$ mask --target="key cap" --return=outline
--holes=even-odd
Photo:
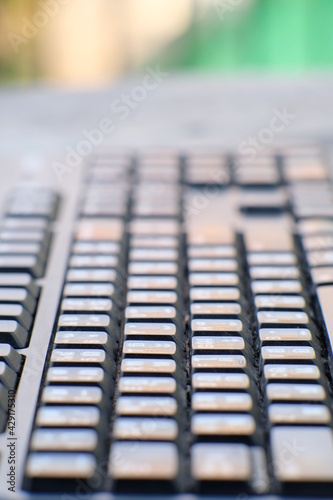
[[[69,345],[75,347],[80,345],[84,347],[88,346],[103,347],[107,352],[111,352],[113,348],[115,342],[106,332],[100,331],[57,331],[55,339],[55,344],[65,345]]]
[[[113,302],[109,299],[95,299],[73,298],[64,298],[61,304],[62,311],[67,311],[96,312],[104,312],[110,314],[114,308]],[[0,294],[1,297],[1,291]]]
[[[161,236],[155,235],[154,237],[144,236],[137,236],[133,235],[131,238],[131,245],[132,249],[137,248],[164,248],[162,249],[169,248],[177,248],[179,244],[177,237],[171,236]]]
[[[79,451],[94,452],[97,447],[98,441],[98,435],[94,429],[53,429],[41,428],[39,429],[35,429],[32,434],[31,445],[31,450],[36,451]]]
[[[20,231],[12,230],[0,230],[0,241],[5,242],[12,242],[10,243],[19,242],[25,243],[28,242],[37,242],[43,244],[45,244],[49,237],[49,236],[45,231],[41,230],[18,230]]]
[[[151,262],[130,262],[128,268],[128,273],[131,275],[174,275],[178,273],[178,267],[177,263],[171,262],[161,262],[153,261]]]
[[[16,382],[17,378],[16,374],[5,362],[1,361],[0,362],[0,383],[4,385],[6,388],[10,389],[14,389]],[[6,401],[7,406],[6,411],[8,408],[8,402]]]
[[[109,316],[104,314],[61,314],[58,321],[58,326],[66,328],[70,327],[75,328],[105,328],[110,334],[111,324],[111,320]]]
[[[176,304],[178,299],[177,294],[172,291],[130,291],[127,295],[127,303],[150,304]],[[1,288],[0,290],[0,298],[1,296]]]
[[[45,406],[38,409],[36,416],[36,425],[43,427],[97,427],[100,420],[100,412],[98,408],[94,406]]]
[[[29,455],[26,469],[26,473],[29,477],[40,478],[70,478],[74,479],[79,478],[88,478],[93,476],[97,465],[95,457],[91,454],[85,453],[60,453],[34,452]]]
[[[0,271],[16,272],[27,272],[31,274],[36,277],[40,277],[42,274],[42,269],[43,267],[41,262],[36,255],[14,255],[6,256],[2,255],[4,256],[0,256]]]
[[[121,442],[115,442],[111,447],[111,454],[109,464],[109,473],[114,479],[135,480],[171,480],[176,478],[178,474],[179,459],[176,445],[172,443],[145,443],[137,442],[133,447],[133,443]],[[121,457],[120,461],[117,457]]]
[[[252,279],[275,279],[288,280],[295,279],[299,278],[299,271],[297,267],[293,266],[250,266],[250,275]]]
[[[149,335],[164,336],[176,336],[176,325],[169,323],[159,323],[155,322],[151,323],[141,322],[143,323],[126,323],[124,329],[125,335],[136,335],[140,336],[145,335],[145,336]]]
[[[78,363],[82,364],[91,363],[102,364],[106,369],[110,369],[111,362],[106,353],[103,349],[68,349],[70,348],[62,349],[57,348],[53,350],[51,357],[51,361],[55,363]]]
[[[8,344],[4,344],[0,343],[0,360],[5,362],[10,368],[14,370],[14,372],[18,373],[20,369],[22,362],[22,356],[14,349]]]
[[[282,220],[274,219],[274,231],[272,231],[272,221],[270,220],[264,221],[263,219],[247,221],[245,235],[245,245],[248,252],[293,252],[293,242],[291,232],[288,231],[289,227],[287,220],[283,218]]]
[[[0,287],[15,287],[13,288],[21,287],[26,288],[33,297],[37,297],[39,292],[39,288],[35,284],[30,274],[26,273],[0,273]]]
[[[259,330],[259,336],[262,343],[266,341],[271,342],[277,342],[281,341],[285,342],[294,341],[311,341],[312,337],[311,333],[308,329],[294,328],[281,328],[275,329],[263,328]]]
[[[214,315],[218,316],[239,315],[241,312],[241,306],[236,303],[207,303],[201,302],[203,303],[192,303],[190,307],[191,313],[194,316]]]
[[[333,459],[333,437],[331,428],[312,427],[308,426],[304,427],[276,427],[271,430],[271,439],[274,470],[275,474],[280,481],[288,483],[293,482],[323,482],[328,483],[333,481],[333,471],[331,466]]]
[[[92,383],[99,384],[103,383],[105,376],[103,369],[98,367],[58,367],[50,367],[47,372],[46,380],[49,382],[68,383]]]
[[[257,318],[260,326],[267,324],[309,324],[309,319],[307,314],[303,312],[285,311],[261,311],[257,313]]]
[[[296,255],[294,253],[278,252],[251,252],[247,254],[247,259],[250,266],[290,266],[297,263]]]
[[[177,402],[173,397],[165,396],[119,396],[116,405],[116,413],[119,415],[149,415],[157,417],[158,416],[174,416],[177,411]]]
[[[252,281],[251,286],[252,290],[255,295],[260,294],[285,294],[300,293],[302,290],[301,283],[296,280],[259,280],[257,281]]]
[[[237,261],[234,259],[196,259],[190,258],[188,262],[188,267],[190,272],[196,272],[198,271],[207,272],[237,271]]]
[[[116,281],[117,275],[116,271],[113,269],[69,269],[67,273],[66,280],[68,282],[110,282],[112,283]]]
[[[174,290],[177,288],[178,284],[177,278],[173,276],[129,276],[127,282],[127,286],[129,290],[136,289],[141,290],[139,289],[150,290]]]
[[[176,439],[178,434],[178,427],[175,420],[163,418],[156,419],[156,418],[135,418],[118,417],[115,421],[113,429],[113,434],[115,439],[126,440],[143,440],[172,441]]]
[[[190,287],[190,301],[228,301],[233,300],[237,301],[240,297],[240,293],[238,288],[232,287],[206,287],[208,288],[200,287]]]
[[[192,417],[191,428],[192,433],[196,435],[208,435],[212,436],[227,435],[248,436],[254,434],[256,426],[254,418],[250,415],[246,414],[210,414],[196,414]]]
[[[78,255],[103,255],[118,254],[121,248],[120,244],[116,242],[100,242],[75,242],[72,249],[73,254]]]
[[[173,219],[163,219],[157,221],[154,219],[138,219],[133,220],[130,225],[130,231],[133,235],[140,236],[148,235],[167,236],[174,236],[178,235],[180,231],[180,227],[178,221]]]
[[[179,255],[177,250],[172,248],[160,248],[155,249],[143,248],[132,248],[129,253],[129,257],[130,261],[176,261]]]
[[[249,394],[241,393],[215,393],[199,392],[193,394],[192,399],[192,406],[193,410],[198,411],[232,411],[236,412],[241,411],[247,411],[251,410],[252,406],[252,399]]]
[[[18,254],[18,255],[23,254],[29,254],[38,255],[42,253],[41,245],[38,243],[1,243],[0,246],[0,254],[5,254],[9,255]]]
[[[18,303],[22,305],[30,314],[34,313],[36,306],[36,302],[32,295],[30,295],[27,289],[23,288],[9,288],[3,287],[5,288],[0,288],[0,303]]]
[[[192,366],[194,369],[203,368],[226,368],[224,369],[233,368],[246,368],[246,358],[241,355],[203,355],[192,355]]]
[[[264,361],[271,360],[310,360],[315,359],[316,355],[314,350],[312,347],[304,346],[265,346],[261,348],[261,355]]]
[[[331,234],[326,234],[328,235],[307,236],[302,238],[302,243],[305,250],[310,251],[318,251],[322,250],[331,249],[333,248],[333,235]]]
[[[318,235],[327,233],[329,234],[333,232],[333,224],[331,220],[318,218],[318,219],[312,218],[314,219],[307,219],[299,221],[297,225],[297,232],[303,236]]]
[[[176,320],[177,312],[175,308],[171,306],[128,306],[125,310],[125,318],[130,319],[136,319],[134,320],[140,319],[151,320],[149,319],[156,320],[163,319]]]
[[[81,283],[79,284],[66,284],[64,288],[64,296],[69,297],[111,297],[114,295],[115,289],[114,285],[110,283],[102,283],[98,284],[92,283]]]
[[[322,401],[325,399],[326,395],[324,388],[322,386],[315,384],[299,384],[273,383],[269,383],[267,386],[266,391],[268,399],[273,400],[282,400],[289,401],[293,400],[298,401]]]
[[[48,223],[48,221],[42,218],[27,218],[9,217],[7,216],[2,222],[2,226],[4,229],[31,230],[46,230]]]
[[[197,481],[246,481],[250,479],[252,470],[251,457],[248,446],[243,444],[201,443],[193,444],[192,451],[191,474]]]
[[[32,322],[32,318],[29,312],[25,310],[21,304],[0,304],[0,320],[9,319],[13,319],[20,323],[22,326],[28,330],[30,327]],[[3,324],[3,328],[5,328],[5,324]],[[5,320],[4,323],[8,323]]]
[[[190,246],[188,249],[188,254],[189,258],[232,258],[236,256],[236,251],[235,247],[231,246],[211,246],[205,245],[207,246]]]
[[[192,375],[192,384],[193,388],[198,389],[245,389],[249,388],[250,383],[249,378],[247,374],[239,373],[203,373],[199,372]]]
[[[169,341],[131,341],[125,340],[123,347],[123,354],[135,354],[158,355],[172,355],[176,353],[176,346],[175,342]]]
[[[122,393],[166,393],[173,394],[176,390],[176,382],[174,378],[168,377],[126,377],[122,376],[119,380],[119,391]]]
[[[271,364],[264,366],[264,372],[265,378],[269,380],[273,379],[298,380],[316,380],[320,378],[320,372],[317,366],[313,365],[290,365],[292,364],[284,365]]]
[[[81,219],[78,225],[76,233],[76,240],[79,241],[102,242],[119,241],[122,239],[124,227],[123,226],[123,222],[119,219],[108,219],[89,218],[85,219]]]
[[[168,359],[159,359],[145,358],[141,359],[137,358],[133,359],[123,359],[121,365],[121,371],[124,373],[176,373],[176,364],[174,360]]]
[[[196,286],[231,286],[239,284],[239,279],[236,273],[229,272],[219,273],[191,272],[189,275],[189,283],[191,287]]]
[[[116,268],[118,265],[118,257],[111,255],[92,255],[88,256],[84,255],[73,255],[70,259],[69,266],[72,268]]]
[[[317,288],[317,294],[326,329],[331,348],[333,352],[333,321],[332,300],[333,286],[322,286]]]
[[[318,268],[312,268],[310,271],[311,276],[313,281],[315,285],[329,285],[333,284],[333,267],[320,267]]]
[[[241,321],[236,319],[195,319],[191,321],[191,327],[193,332],[200,332],[204,331],[211,332],[218,332],[222,331],[227,332],[227,331],[238,332],[242,331],[243,327]]]
[[[204,337],[198,336],[192,338],[192,349],[195,350],[241,350],[245,348],[245,343],[242,337],[237,337],[226,336],[222,337]]]
[[[268,415],[271,423],[276,424],[311,424],[316,425],[329,424],[331,420],[330,412],[326,406],[313,404],[271,404],[268,408]]]
[[[27,346],[29,335],[26,329],[20,325],[17,321],[9,320],[0,320],[0,343],[9,343],[15,347],[22,348]]]
[[[42,402],[46,403],[67,404],[86,404],[99,405],[102,401],[102,390],[98,387],[79,387],[69,386],[49,386],[45,387],[42,393]]]
[[[266,295],[257,295],[255,298],[255,304],[258,309],[303,309],[306,307],[305,299],[301,296],[287,295],[274,296]]]

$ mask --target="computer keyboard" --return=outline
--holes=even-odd
[[[332,363],[333,331],[333,197],[327,159],[320,149],[303,147],[262,153],[250,161],[236,154],[149,151],[134,155],[102,150],[86,163],[76,201],[75,220],[69,223],[70,246],[63,240],[67,264],[65,272],[55,269],[49,256],[57,237],[53,233],[64,199],[57,189],[25,185],[10,192],[5,200],[0,232],[0,444],[5,483],[0,485],[0,497],[21,498],[100,498],[155,498],[159,495],[189,498],[273,498],[333,497]],[[41,379],[37,406],[33,405],[33,426],[15,420],[15,398],[22,401],[30,381]],[[54,329],[34,334],[39,315],[49,316]],[[52,275],[63,281],[61,295],[52,293]],[[56,294],[58,312],[54,318],[46,297]],[[45,352],[38,347],[37,334],[44,343],[51,339]],[[10,445],[15,457],[11,470]]]

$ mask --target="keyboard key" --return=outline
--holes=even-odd
[[[177,402],[173,397],[165,396],[119,396],[117,400],[116,409],[116,413],[119,415],[149,415],[157,417],[158,416],[174,416],[177,411]]]
[[[93,476],[97,466],[95,457],[91,454],[85,453],[61,453],[33,452],[28,458],[26,472],[29,477],[40,478],[69,478],[73,479],[82,478],[89,478]]]
[[[69,269],[67,273],[67,277],[66,278],[67,282],[110,282],[112,283],[116,281],[117,275],[116,271],[114,269],[110,269],[104,268],[106,269]]]
[[[176,289],[178,285],[178,281],[176,277],[172,276],[129,276],[127,282],[127,286],[129,290],[135,289],[142,290],[140,289],[149,290],[172,290]]]
[[[0,303],[17,303],[22,305],[29,313],[33,314],[35,310],[36,306],[36,301],[33,296],[29,293],[27,289],[23,288],[9,288],[3,287],[5,288],[0,288]]]
[[[4,361],[15,373],[18,373],[20,369],[22,362],[22,358],[21,354],[20,354],[8,344],[0,343],[0,361]]]
[[[250,415],[246,414],[195,414],[192,418],[191,427],[192,433],[196,435],[202,435],[217,436],[222,435],[231,436],[247,436],[252,435],[255,431],[256,426],[254,418]]]
[[[168,377],[126,377],[122,376],[119,380],[119,391],[122,393],[166,393],[173,394],[176,390],[176,382],[174,378]]]
[[[333,481],[333,471],[331,466],[333,459],[333,436],[331,428],[311,427],[276,427],[271,430],[272,455],[275,474],[280,481],[288,483],[313,482],[322,482],[329,483]],[[288,458],[283,461],[283,457]]]
[[[174,275],[178,273],[178,267],[177,263],[171,262],[161,262],[153,261],[151,262],[130,262],[128,268],[128,273],[131,275]]]
[[[19,287],[26,288],[33,297],[37,297],[39,292],[39,288],[35,284],[31,275],[27,273],[0,273],[0,287],[11,287],[15,288]]]
[[[254,280],[251,284],[252,290],[255,295],[260,294],[296,294],[302,292],[302,287],[300,282],[296,280],[257,280],[259,281]]]
[[[302,341],[311,341],[312,337],[311,333],[308,329],[294,328],[280,328],[276,329],[264,328],[259,329],[259,335],[261,342],[279,342]]]
[[[127,358],[122,360],[121,367],[121,371],[125,373],[176,373],[176,364],[174,360],[168,359],[162,359],[142,358],[144,359],[136,358]]]
[[[129,257],[130,261],[176,261],[178,258],[178,252],[176,249],[168,248],[159,248],[155,249],[143,248],[132,248],[129,253]]]
[[[252,410],[252,399],[249,394],[241,393],[215,393],[199,392],[192,395],[192,407],[194,411],[230,411],[239,412]]]
[[[70,259],[69,266],[72,268],[116,268],[118,265],[118,258],[113,255],[74,255]]]
[[[146,341],[148,340],[140,341],[137,340],[133,341],[125,340],[123,347],[123,354],[130,354],[161,355],[172,355],[176,353],[176,346],[175,342],[169,341]]]
[[[120,252],[121,247],[119,243],[115,242],[100,242],[75,242],[72,250],[74,255],[103,255],[116,254]]]
[[[219,273],[191,272],[189,275],[189,282],[190,286],[210,286],[208,287],[215,286],[231,286],[239,284],[239,278],[237,274],[231,272]]]
[[[79,387],[69,386],[49,386],[45,387],[42,393],[42,402],[46,403],[67,404],[88,404],[99,405],[102,401],[102,390],[98,387]]]
[[[230,331],[235,332],[241,332],[243,328],[242,321],[235,319],[195,319],[191,321],[191,328],[193,332],[200,332],[204,331],[211,332],[218,332],[222,331],[226,332]]]
[[[250,385],[249,378],[247,374],[239,373],[203,373],[199,372],[192,375],[192,384],[193,388],[198,389],[248,389]]]
[[[137,236],[133,235],[131,238],[131,245],[132,249],[137,248],[163,248],[161,249],[170,248],[177,248],[179,244],[178,238],[173,236],[163,236],[155,235],[154,237],[144,236]]]
[[[39,259],[36,255],[14,255],[6,256],[2,255],[4,256],[0,256],[0,271],[16,272],[27,272],[38,278],[41,277],[42,273],[43,266]]]
[[[96,367],[58,367],[50,367],[47,372],[46,380],[49,382],[64,383],[90,383],[99,384],[103,382],[105,377],[105,373],[102,368]]]
[[[134,480],[171,480],[176,478],[178,474],[179,461],[177,448],[175,444],[171,443],[144,443],[136,442],[134,447],[132,442],[115,442],[111,447],[111,451],[109,471],[110,475],[115,479]],[[122,457],[120,461],[118,457]]]
[[[15,347],[22,348],[27,346],[29,335],[25,328],[19,325],[17,321],[0,320],[0,343],[9,343]]]
[[[175,420],[163,418],[155,419],[157,418],[134,418],[118,417],[115,421],[113,429],[114,439],[127,440],[172,441],[176,439],[178,434],[178,427]]]
[[[107,362],[107,357],[105,351],[102,349],[60,349],[58,348],[53,350],[51,357],[51,362],[66,363],[94,363],[103,364]]]
[[[252,472],[251,455],[248,446],[241,444],[203,443],[198,443],[192,446],[192,454],[191,473],[194,478],[199,481],[249,481]]]
[[[113,284],[109,283],[102,283],[98,284],[92,283],[81,283],[79,284],[66,284],[64,288],[64,296],[69,297],[110,297],[114,295],[115,289]]]
[[[257,313],[257,317],[259,324],[259,326],[267,324],[309,324],[309,319],[307,314],[303,312],[285,311],[261,311]]]
[[[201,336],[197,336],[192,338],[192,349],[195,350],[241,350],[245,348],[245,343],[242,337],[234,337],[228,336],[220,337],[222,336],[210,337],[206,336],[202,337]]]
[[[247,259],[250,266],[286,266],[296,264],[297,261],[295,253],[286,253],[280,252],[276,253],[272,252],[266,253],[268,252],[252,252],[247,254]]]
[[[315,359],[316,355],[314,350],[312,347],[302,346],[265,346],[261,348],[261,355],[264,361],[271,360],[311,360]]]
[[[331,420],[330,410],[325,405],[307,404],[273,404],[268,407],[268,415],[271,423],[276,424],[311,424],[316,425],[329,424]]]
[[[188,260],[188,267],[190,272],[196,272],[198,271],[207,272],[237,271],[237,261],[234,259],[192,259],[194,258]]]
[[[300,384],[272,383],[268,383],[266,390],[268,399],[272,400],[299,401],[322,401],[325,399],[326,395],[324,388],[322,386],[315,384]]]
[[[270,295],[257,295],[255,298],[255,304],[258,310],[265,309],[304,309],[306,306],[305,300],[302,296],[294,295],[276,295],[278,296]]]
[[[163,219],[158,220],[152,219],[134,219],[130,224],[130,231],[133,235],[140,236],[148,235],[165,236],[177,236],[180,232],[180,227],[178,221],[173,219]]]
[[[299,278],[299,271],[297,267],[293,266],[250,266],[250,275],[252,279],[275,279],[288,280],[295,279]]]
[[[194,369],[209,368],[222,368],[226,369],[231,368],[246,368],[246,358],[241,355],[203,355],[192,355],[192,366]]]
[[[67,311],[74,312],[78,311],[83,312],[104,312],[110,314],[114,309],[114,305],[110,299],[105,299],[97,298],[99,299],[86,298],[64,298],[61,304],[62,311]]]
[[[155,320],[163,319],[176,320],[177,312],[175,308],[171,306],[128,306],[125,310],[125,318],[130,319],[143,319],[148,320],[150,319]]]
[[[30,329],[32,322],[32,317],[30,313],[24,309],[21,304],[0,304],[0,322],[2,326],[1,329],[5,332],[7,328],[13,328],[14,326],[11,321],[5,321],[8,320],[14,320],[13,323],[20,323],[26,330]]]
[[[191,301],[228,301],[233,300],[237,301],[240,297],[240,293],[238,288],[232,287],[206,287],[208,288],[202,287],[190,287],[190,297]]]
[[[92,429],[54,429],[40,428],[33,431],[31,443],[31,449],[34,451],[79,451],[94,452],[97,447],[98,441],[98,435],[96,431]]]
[[[188,254],[189,258],[228,258],[232,258],[236,256],[236,251],[235,247],[231,246],[212,246],[190,246],[188,249]]]
[[[207,303],[201,302],[203,303],[192,303],[190,306],[191,313],[194,317],[195,315],[200,316],[209,315],[216,316],[220,316],[239,315],[241,312],[241,306],[236,303],[218,303],[210,302],[212,303]]]
[[[81,219],[78,225],[76,233],[76,237],[77,241],[101,242],[120,241],[122,238],[124,229],[122,221],[119,219],[106,219],[90,218],[88,219]]]
[[[36,420],[36,425],[43,427],[97,427],[100,420],[100,412],[98,408],[94,406],[43,406],[37,411]]]
[[[61,314],[58,321],[58,326],[66,328],[70,327],[75,328],[105,328],[108,332],[111,327],[111,321],[109,316],[104,314],[76,314],[78,315],[70,314]]]
[[[176,326],[171,323],[165,323],[151,322],[153,323],[142,322],[138,323],[135,322],[131,323],[126,323],[124,329],[125,335],[151,336],[176,336]]]
[[[130,291],[127,295],[127,303],[150,304],[176,304],[178,298],[176,293],[172,291]],[[1,288],[0,290],[0,298],[1,296]]]
[[[275,364],[264,365],[264,374],[265,378],[269,380],[273,379],[298,380],[316,380],[320,378],[320,371],[317,366],[313,365],[297,365],[287,364],[285,365]]]

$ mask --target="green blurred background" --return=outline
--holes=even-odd
[[[331,71],[333,67],[333,0],[0,0],[0,82],[28,83],[32,81],[42,81],[64,86],[91,87],[107,84],[122,75],[138,69],[147,64],[157,62],[164,68],[179,70],[192,70],[237,73],[244,71],[295,72]],[[32,31],[33,36],[25,36]]]

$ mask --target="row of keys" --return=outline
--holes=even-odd
[[[243,491],[249,490],[264,494],[268,487],[267,471],[265,469],[265,454],[258,436],[254,370],[251,349],[251,337],[242,320],[242,296],[240,284],[236,242],[225,244],[222,237],[219,245],[215,239],[213,245],[207,235],[202,235],[202,244],[188,244],[191,326],[192,404],[191,430],[194,441],[191,450],[191,475],[203,489],[208,491],[214,483],[222,482],[230,486],[237,482],[243,483]],[[254,480],[259,462],[263,479],[260,484]],[[216,223],[215,233],[219,234],[219,227]]]
[[[33,479],[32,487],[39,487],[38,481],[58,477],[75,480],[75,478],[88,479],[92,477],[98,465],[106,452],[105,431],[110,413],[116,373],[116,355],[120,336],[119,325],[120,319],[119,302],[121,298],[124,247],[123,222],[119,219],[101,219],[81,218],[78,224],[68,268],[53,347],[44,387],[41,396],[41,403],[36,415],[35,430],[33,431],[26,473],[28,478]],[[45,483],[48,490],[53,484]]]
[[[162,487],[175,489],[181,473],[185,445],[184,434],[186,395],[185,349],[182,263],[179,216],[180,210],[179,192],[175,183],[179,177],[173,174],[177,165],[170,159],[159,170],[147,163],[139,166],[137,173],[139,183],[133,194],[133,210],[137,218],[131,223],[130,232],[127,290],[127,304],[125,311],[124,337],[119,380],[109,464],[109,472],[116,490],[133,490],[136,481],[140,481],[140,488],[154,488],[153,483],[158,491]],[[166,170],[170,175],[165,188],[157,182],[163,179]],[[155,222],[155,215],[164,217]]]
[[[296,456],[294,467],[278,466],[279,458],[283,452],[286,437],[292,433],[291,426],[295,426],[295,436],[307,440],[306,429],[298,426],[309,425],[310,441],[317,433],[320,440],[323,430],[327,435],[326,453],[331,454],[331,415],[327,381],[321,369],[320,354],[321,350],[316,328],[309,315],[294,251],[291,234],[281,228],[276,236],[279,242],[276,248],[272,247],[272,242],[266,243],[264,234],[260,239],[260,231],[255,235],[246,235],[245,242],[246,247],[260,247],[261,251],[248,251],[247,256],[258,329],[259,366],[262,373],[261,382],[267,408],[267,415],[270,428],[271,447],[275,474],[282,484],[300,481],[312,481],[317,482],[333,480],[333,474],[329,479],[326,471],[326,480],[321,473],[314,477],[309,475],[309,465],[303,467],[304,460]],[[306,458],[315,467],[316,454],[312,455],[306,450]],[[265,292],[259,284],[271,282]]]

